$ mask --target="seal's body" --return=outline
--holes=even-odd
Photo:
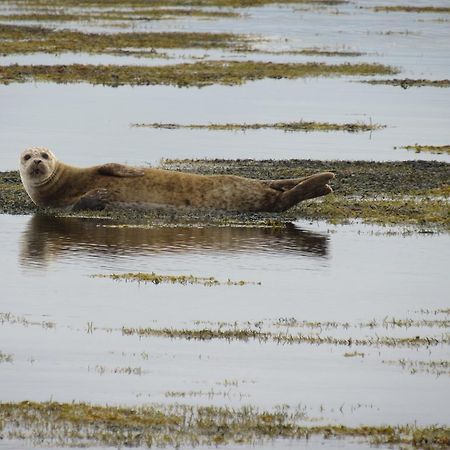
[[[32,148],[24,151],[20,157],[20,175],[26,191],[36,205],[46,207],[73,207],[77,209],[102,209],[109,205],[129,207],[139,207],[166,206],[203,208],[246,212],[269,211],[283,211],[303,200],[328,194],[333,190],[326,184],[334,175],[328,172],[317,174],[303,179],[287,180],[257,180],[231,175],[214,175],[208,176],[151,168],[136,168],[114,163],[86,168],[79,168],[60,163],[49,149]]]

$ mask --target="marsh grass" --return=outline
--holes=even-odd
[[[92,275],[93,278],[108,278],[119,281],[132,281],[140,283],[150,283],[155,285],[164,284],[174,284],[189,285],[198,284],[209,287],[223,285],[230,286],[259,285],[262,283],[258,282],[253,282],[241,280],[237,281],[233,281],[229,279],[225,281],[220,281],[213,277],[199,277],[191,275],[165,275],[157,274],[153,272],[147,273],[138,272],[138,273],[109,274],[105,275],[104,274]]]
[[[153,447],[168,447],[248,443],[256,444],[278,438],[307,439],[312,436],[324,438],[357,438],[368,443],[402,446],[408,445],[418,448],[436,449],[447,448],[450,443],[450,429],[445,426],[418,427],[417,425],[348,427],[343,425],[304,425],[305,416],[304,411],[285,407],[263,410],[250,406],[237,408],[206,406],[172,405],[152,405],[137,407],[98,406],[85,403],[68,403],[23,401],[19,403],[0,403],[0,420],[3,438],[37,441],[42,445],[63,446],[76,446]]]
[[[71,64],[73,65],[16,65],[0,66],[0,84],[8,84],[14,82],[29,82],[33,81],[63,83],[73,83],[86,82],[92,84],[98,84],[116,87],[123,85],[173,85],[181,87],[201,87],[216,84],[237,85],[252,81],[267,79],[293,79],[311,77],[352,76],[369,76],[379,74],[391,74],[396,72],[395,68],[378,64],[339,64],[335,65],[322,63],[276,63],[252,61],[209,61],[161,66],[118,66]]]
[[[289,132],[301,131],[305,132],[320,131],[324,132],[339,131],[345,131],[351,133],[373,131],[387,127],[384,125],[359,123],[361,122],[340,124],[324,122],[318,122],[298,121],[296,122],[258,123],[250,124],[243,123],[241,124],[236,123],[218,124],[189,124],[185,125],[170,123],[137,123],[131,124],[132,127],[143,128],[141,127],[160,129],[178,129],[182,128],[193,129],[205,129],[211,131],[241,131],[267,129],[274,129]]]

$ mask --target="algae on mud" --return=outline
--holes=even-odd
[[[301,120],[296,122],[260,123],[249,124],[245,123],[240,124],[236,123],[218,124],[211,123],[209,124],[189,124],[185,125],[170,123],[135,123],[130,126],[140,128],[145,127],[149,128],[178,129],[182,128],[193,129],[204,129],[212,131],[241,131],[267,129],[275,129],[289,132],[302,131],[306,132],[319,131],[329,132],[334,131],[344,131],[354,133],[379,130],[386,127],[385,125],[373,124],[367,124],[359,122],[355,123],[347,123],[341,124],[322,122],[309,122]]]
[[[311,77],[351,76],[369,76],[379,74],[391,74],[396,72],[394,68],[380,64],[351,64],[299,63],[274,63],[251,61],[209,61],[162,66],[128,66],[84,65],[80,64],[66,65],[16,65],[0,66],[0,84],[8,84],[14,82],[24,83],[34,81],[64,83],[72,83],[85,82],[116,87],[123,85],[173,85],[181,87],[195,86],[200,87],[216,84],[235,85],[247,82],[270,78],[275,79],[293,79]]]
[[[175,404],[169,405],[151,405],[136,407],[102,406],[84,403],[69,403],[24,401],[19,403],[0,403],[0,428],[4,438],[37,441],[45,445],[71,446],[75,445],[132,447],[188,446],[250,443],[255,444],[277,438],[308,439],[313,436],[325,438],[356,438],[375,445],[387,444],[403,448],[407,445],[417,448],[435,449],[446,448],[450,445],[450,429],[446,426],[389,425],[349,427],[342,425],[305,425],[306,418],[304,411],[283,406],[263,411],[250,405],[237,408]]]
[[[13,25],[0,24],[0,38],[1,42],[0,53],[4,55],[14,54],[47,53],[56,54],[66,52],[105,54],[114,54],[124,49],[131,48],[141,50],[150,50],[160,48],[166,49],[187,48],[218,49],[243,49],[252,40],[248,37],[230,33],[173,32],[148,32],[100,33],[85,33],[80,31],[60,30],[37,26]]]
[[[420,230],[450,231],[450,208],[448,182],[450,175],[450,164],[434,161],[372,162],[368,161],[262,160],[166,160],[162,162],[162,168],[207,174],[232,174],[258,179],[300,178],[316,172],[331,171],[336,174],[333,184],[334,193],[321,201],[304,202],[283,214],[250,214],[195,210],[167,211],[163,209],[150,211],[124,210],[107,210],[99,212],[83,212],[83,216],[109,217],[129,223],[151,223],[156,225],[181,224],[241,225],[246,224],[257,226],[282,227],[288,222],[301,218],[313,220],[325,220],[335,223],[346,223],[353,220],[386,225],[411,225]],[[19,214],[42,213],[52,215],[81,215],[50,209],[38,209],[31,201],[23,189],[18,172],[2,172],[0,176],[0,213]]]

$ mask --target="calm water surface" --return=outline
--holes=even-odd
[[[0,350],[14,359],[0,364],[0,394],[3,401],[39,400],[86,401],[102,404],[186,403],[237,406],[250,404],[267,409],[283,403],[306,412],[307,417],[320,423],[361,424],[448,424],[449,373],[403,368],[391,361],[449,361],[448,345],[408,347],[284,344],[256,341],[200,341],[123,335],[122,327],[196,329],[223,327],[334,338],[371,339],[378,337],[441,337],[449,328],[426,325],[424,320],[448,320],[448,315],[435,311],[449,308],[448,262],[450,257],[449,234],[410,234],[398,229],[299,222],[283,230],[230,227],[179,228],[124,227],[106,220],[1,215]],[[345,77],[297,80],[265,80],[237,86],[213,86],[200,89],[160,86],[115,88],[77,84],[14,83],[0,87],[0,170],[16,170],[18,153],[25,147],[39,145],[50,147],[65,162],[85,167],[110,161],[157,165],[161,158],[293,158],[371,160],[435,159],[450,162],[449,156],[420,154],[393,148],[412,144],[443,145],[449,143],[450,89],[370,86]],[[366,7],[380,4],[371,0],[312,10],[293,6],[246,9],[242,19],[139,22],[132,30],[163,31],[226,31],[264,37],[258,47],[274,51],[314,47],[365,52],[360,58],[327,58],[286,55],[251,55],[251,59],[277,61],[376,62],[398,66],[401,78],[449,79],[450,29],[439,14],[375,13]],[[302,120],[311,121],[380,123],[388,128],[371,133],[289,133],[267,130],[242,133],[132,128],[131,123],[265,123]],[[246,59],[230,52],[168,51],[173,59],[161,60],[78,54],[0,56],[0,64],[164,64],[209,59]],[[155,285],[119,282],[90,275],[139,271],[178,275],[187,274],[261,283],[242,286]],[[342,448],[341,442],[313,439],[308,442],[275,441],[266,448]],[[67,23],[54,26],[103,32],[131,30],[93,24]],[[414,327],[389,327],[383,319],[415,319]],[[336,326],[298,327],[300,322],[337,322]],[[19,442],[1,440],[0,448],[10,449],[24,446]],[[369,448],[365,445],[345,441],[345,448]]]
[[[161,158],[292,158],[372,160],[434,159],[449,161],[449,155],[418,154],[393,147],[416,144],[447,145],[450,113],[450,90],[442,88],[412,88],[405,90],[398,87],[365,85],[357,82],[363,77],[343,78],[330,79],[270,80],[247,83],[241,86],[213,86],[200,89],[157,86],[112,88],[86,85],[61,85],[37,83],[0,85],[0,171],[17,168],[17,155],[24,147],[38,145],[50,147],[62,159],[73,164],[90,165],[112,160],[134,164],[157,164]],[[193,58],[253,60],[292,62],[319,61],[333,63],[377,62],[398,67],[401,72],[398,77],[441,79],[450,78],[450,29],[441,14],[376,13],[369,8],[380,3],[373,1],[361,1],[336,7],[308,8],[289,6],[244,9],[241,19],[205,20],[139,21],[131,27],[109,29],[92,24],[64,23],[57,26],[80,28],[90,31],[204,31],[246,33],[262,39],[259,48],[275,51],[308,48],[361,51],[365,54],[360,57],[330,58],[288,55],[247,55],[216,51],[167,51],[174,59],[167,60],[80,54],[46,55],[14,55],[0,58],[0,64],[65,64],[74,63],[97,64],[168,64],[199,60]],[[314,121],[379,123],[389,128],[371,133],[286,133],[268,130],[243,133],[182,130],[159,130],[130,128],[131,123],[267,123],[298,120]],[[419,6],[428,2],[414,2]],[[447,2],[433,2],[437,6]]]
[[[13,355],[13,363],[2,363],[0,378],[3,400],[30,400],[87,401],[114,404],[179,401],[197,404],[254,405],[270,408],[277,404],[301,405],[312,418],[347,424],[416,423],[446,423],[449,418],[446,397],[449,391],[448,376],[419,372],[413,375],[407,370],[381,362],[400,359],[429,360],[448,359],[448,347],[354,347],[304,344],[284,345],[267,342],[186,341],[121,335],[121,327],[215,328],[218,322],[236,322],[236,326],[286,331],[286,327],[274,326],[281,320],[350,322],[351,328],[322,329],[321,336],[344,337],[442,335],[441,328],[413,327],[409,329],[359,328],[358,323],[392,317],[399,319],[423,317],[418,311],[448,308],[447,264],[449,255],[449,235],[387,235],[379,228],[356,226],[331,227],[321,224],[298,223],[285,230],[242,228],[118,228],[107,221],[61,218],[1,216],[2,282],[1,313],[11,313],[0,326],[1,352]],[[94,274],[124,273],[132,271],[213,276],[219,279],[258,281],[261,285],[234,286],[156,285],[129,283],[89,277]],[[136,369],[139,374],[120,374],[113,371],[127,367]],[[364,352],[364,357],[344,357],[346,351]],[[315,333],[319,330],[291,329],[292,333]]]

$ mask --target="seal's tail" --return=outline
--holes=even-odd
[[[327,183],[334,178],[334,174],[330,172],[324,172],[322,173],[316,174],[303,179],[299,179],[294,185],[295,180],[286,180],[286,185],[282,185],[283,180],[275,180],[274,183],[278,183],[279,190],[283,190],[275,207],[277,212],[285,211],[301,201],[326,195],[332,192],[331,188]]]

